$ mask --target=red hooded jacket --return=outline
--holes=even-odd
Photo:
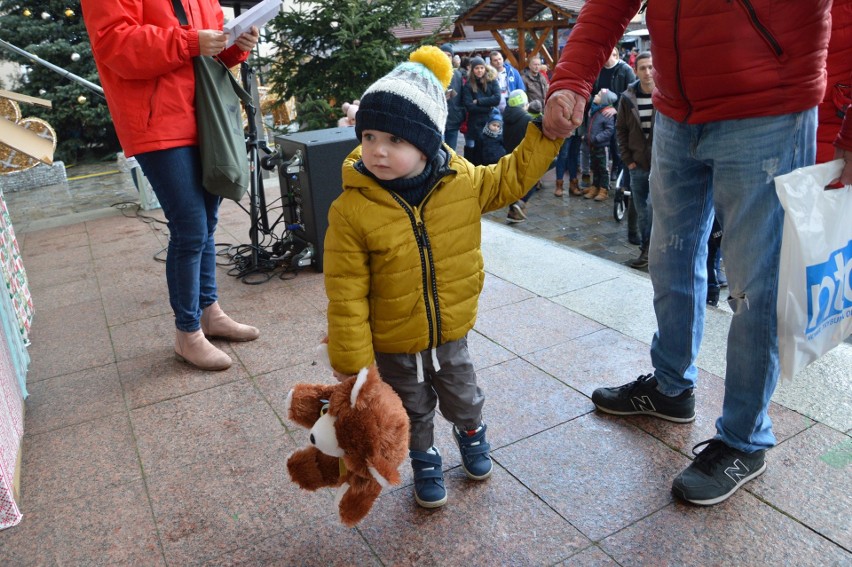
[[[647,4],[646,21],[652,41],[656,89],[653,98],[655,109],[675,120],[695,124],[723,120],[794,113],[817,106],[823,98],[826,82],[825,63],[831,23],[829,15],[830,0],[717,0],[709,3],[684,0],[649,0]],[[589,0],[582,9],[575,27],[556,67],[549,93],[566,88],[587,97],[600,68],[623,33],[628,22],[640,7],[640,0]],[[850,132],[850,120],[846,120],[844,131]]]
[[[193,57],[200,55],[198,30],[208,29],[222,30],[224,19],[218,0],[182,0],[190,24],[185,27],[180,26],[171,0],[82,0],[81,5],[102,85],[119,140],[127,156],[152,151],[197,144]],[[233,44],[218,57],[230,67],[246,59],[249,54]]]

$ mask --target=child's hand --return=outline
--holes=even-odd
[[[575,92],[568,90],[560,90],[550,95],[545,104],[543,120],[543,132],[546,137],[552,140],[569,137],[577,127],[582,124],[586,100]]]
[[[342,382],[348,379],[354,375],[347,375],[339,372],[333,369],[332,372],[334,377],[340,382]]]

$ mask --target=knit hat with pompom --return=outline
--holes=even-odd
[[[414,51],[407,62],[400,64],[389,73],[368,87],[361,98],[355,126],[356,136],[360,142],[364,130],[377,130],[400,137],[415,146],[430,159],[436,155],[442,143],[447,116],[446,90],[452,78],[453,69],[448,57],[441,49],[433,46],[424,46]]]

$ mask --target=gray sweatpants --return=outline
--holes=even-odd
[[[436,373],[431,351],[419,353],[422,362],[423,380],[418,382],[417,354],[390,354],[376,352],[376,361],[383,380],[391,386],[400,397],[410,419],[410,450],[426,451],[434,445],[434,417],[437,406],[444,418],[462,430],[476,429],[482,423],[482,408],[484,404],[484,394],[478,386],[467,344],[467,337],[441,345],[435,350],[440,368]]]

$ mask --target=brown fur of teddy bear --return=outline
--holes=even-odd
[[[297,384],[289,393],[287,403],[288,418],[311,431],[312,446],[298,450],[290,456],[287,462],[288,471],[293,481],[303,488],[312,491],[322,487],[339,486],[336,500],[342,522],[350,528],[365,517],[383,488],[401,483],[398,468],[408,456],[409,426],[408,416],[397,394],[382,380],[375,365],[335,385]]]

